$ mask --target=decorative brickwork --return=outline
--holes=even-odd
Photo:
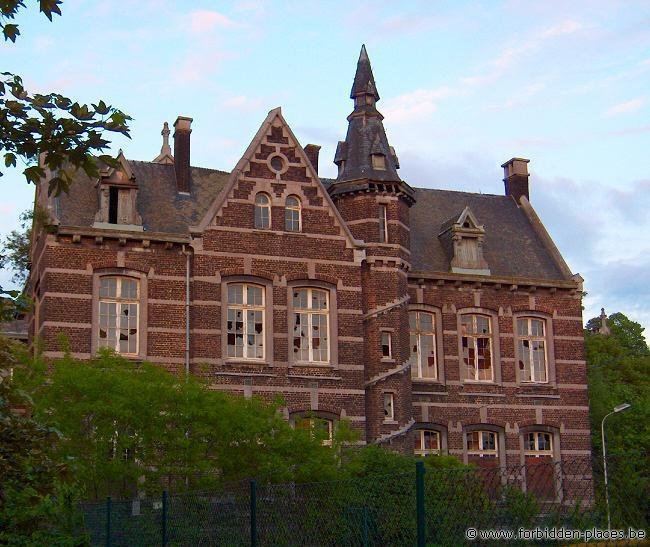
[[[151,360],[178,374],[186,372],[205,378],[215,389],[270,399],[284,397],[286,418],[308,424],[313,415],[333,423],[347,418],[365,443],[375,442],[408,452],[435,437],[438,449],[488,468],[523,464],[532,458],[556,461],[589,457],[590,442],[579,277],[573,277],[529,203],[526,160],[517,159],[505,164],[507,196],[495,196],[412,188],[398,176],[399,162],[387,139],[376,103],[380,99],[364,48],[352,91],[354,106],[346,139],[337,146],[338,179],[318,179],[318,146],[301,147],[278,108],[270,112],[232,173],[190,167],[190,118],[177,119],[174,156],[168,144],[169,130],[164,128],[162,154],[151,163],[120,159],[120,171],[107,171],[100,182],[78,176],[74,199],[48,197],[41,184],[36,201],[50,212],[54,225],[35,234],[29,287],[35,303],[30,322],[30,340],[41,339],[47,357],[62,355],[61,334],[74,357],[89,358],[110,334],[113,347],[128,347],[127,358]],[[101,285],[105,276],[133,280],[127,302],[138,321],[112,318],[128,309],[119,302],[102,300]],[[110,197],[111,187],[128,188],[132,216],[113,223],[98,187]]]

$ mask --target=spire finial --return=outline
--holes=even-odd
[[[163,142],[159,156],[153,160],[153,162],[160,163],[172,164],[173,160],[172,151],[169,142],[169,137],[171,132],[169,128],[168,122],[164,122],[163,127],[161,134],[163,138]]]
[[[601,308],[601,312],[600,317],[601,323],[598,333],[604,336],[608,336],[611,335],[611,330],[608,324],[608,319],[606,314],[604,308]]]
[[[377,102],[380,98],[377,91],[370,63],[365,44],[362,44],[353,85],[351,91],[350,98],[355,99],[361,96],[369,96],[373,98],[373,102]]]

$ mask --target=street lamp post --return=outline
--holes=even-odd
[[[602,420],[601,425],[602,452],[603,458],[604,481],[606,500],[608,530],[611,531],[611,519],[609,498],[608,489],[607,457],[606,456],[606,442],[604,426],[605,424],[605,420],[610,416],[616,413],[629,409],[632,406],[626,402],[615,407],[612,412],[606,414]]]

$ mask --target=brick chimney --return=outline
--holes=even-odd
[[[318,166],[320,146],[312,144],[307,144],[304,148],[305,153],[310,161],[316,172],[318,175]]]
[[[179,116],[174,124],[174,163],[177,187],[177,192],[190,193],[191,182],[190,161],[190,139],[192,118]]]
[[[529,201],[529,181],[528,164],[530,160],[521,158],[512,158],[501,166],[504,170],[505,194],[513,197],[517,203],[523,195]]]

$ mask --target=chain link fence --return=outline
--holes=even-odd
[[[587,459],[559,462],[541,460],[524,465],[503,467],[494,462],[476,468],[440,469],[420,463],[409,472],[328,482],[297,484],[258,484],[254,481],[227,483],[217,492],[162,493],[157,497],[145,497],[126,501],[108,500],[82,503],[85,527],[92,545],[336,545],[457,545],[466,542],[468,527],[481,530],[504,529],[564,528],[578,530],[608,527],[608,514],[601,461]],[[646,475],[648,453],[608,459],[609,520],[613,529],[648,529],[650,518],[650,480]]]

